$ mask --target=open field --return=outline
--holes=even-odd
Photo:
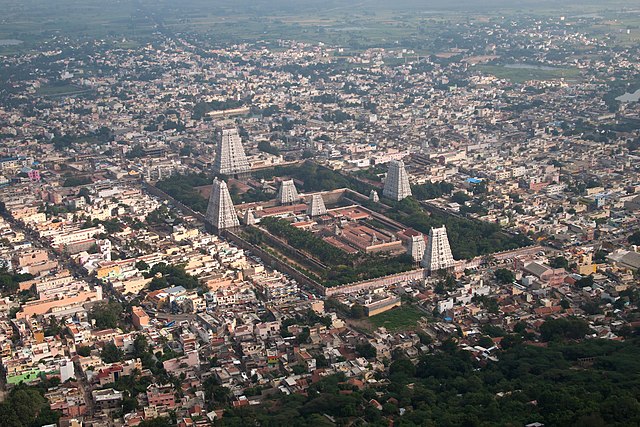
[[[37,90],[37,94],[41,96],[54,97],[52,96],[75,95],[89,90],[75,85],[69,84],[63,84],[61,85],[57,84],[55,85],[45,85],[41,87]]]
[[[15,39],[24,42],[18,45],[0,45],[0,54],[11,54],[34,49],[41,42],[61,37],[80,39],[132,40],[130,47],[153,38],[155,32],[186,33],[205,35],[207,40],[213,43],[240,41],[291,39],[363,48],[371,46],[408,47],[419,50],[421,54],[438,52],[431,43],[441,31],[470,21],[487,22],[529,14],[545,16],[597,14],[603,19],[584,29],[598,35],[612,34],[616,41],[625,44],[635,43],[640,37],[638,10],[629,14],[629,8],[637,7],[637,3],[630,0],[615,0],[606,2],[567,0],[562,1],[526,0],[515,3],[504,0],[447,2],[443,0],[404,0],[393,2],[378,0],[327,1],[323,2],[283,0],[263,1],[184,0],[179,2],[172,0],[4,0],[0,25],[0,39]]]
[[[503,66],[489,65],[481,65],[476,68],[487,74],[490,74],[502,79],[506,79],[516,83],[522,83],[531,80],[555,80],[559,79],[572,80],[579,79],[580,73],[578,69],[559,68],[555,69],[525,68],[511,68]]]
[[[425,314],[413,305],[403,305],[380,314],[368,318],[368,322],[376,328],[379,327],[385,327],[389,332],[414,330],[416,329],[418,320],[425,316]]]

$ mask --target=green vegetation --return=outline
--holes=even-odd
[[[429,214],[424,210],[416,200],[411,197],[403,200],[395,205],[394,211],[385,213],[390,217],[427,235],[431,227],[446,226],[449,240],[453,255],[457,259],[469,259],[479,255],[483,255],[530,245],[531,241],[525,235],[510,235],[503,232],[498,224],[472,220],[448,214],[435,210]]]
[[[37,90],[37,94],[43,96],[52,96],[75,95],[86,91],[89,89],[84,89],[75,85],[69,84],[62,82],[58,82],[54,84],[44,85]]]
[[[515,279],[515,277],[512,271],[508,269],[500,268],[502,269],[497,269],[494,274],[499,283],[506,284],[512,283]]]
[[[30,274],[18,274],[12,273],[8,271],[7,267],[2,267],[0,270],[0,294],[3,296],[14,295],[18,291],[19,287],[19,283],[25,281],[33,279],[34,276]]]
[[[89,317],[94,320],[97,328],[102,329],[112,329],[117,327],[120,320],[122,320],[122,314],[123,308],[121,304],[112,300],[111,302],[100,302],[92,307],[89,313]]]
[[[413,196],[414,197],[419,200],[427,200],[437,198],[442,196],[446,194],[450,194],[453,189],[453,185],[449,183],[442,181],[443,182],[432,183],[428,182],[424,184],[416,185],[412,185],[411,188]]]
[[[562,256],[558,256],[550,260],[549,265],[553,268],[562,268],[567,269],[569,268],[569,264],[567,259]]]
[[[389,332],[415,330],[417,327],[417,322],[426,315],[416,307],[412,305],[403,305],[368,318],[368,321],[376,327],[385,327]]]
[[[86,176],[74,176],[66,178],[62,185],[62,187],[74,187],[81,186],[89,184],[93,183],[92,182],[91,178]]]
[[[124,354],[113,342],[110,342],[105,344],[100,354],[102,360],[106,363],[112,363],[119,362],[123,358]]]
[[[544,322],[540,327],[541,338],[546,341],[569,339],[577,340],[582,339],[591,331],[586,321],[582,319],[574,317],[569,318],[551,319]]]
[[[221,425],[282,425],[294,420],[300,425],[325,425],[321,413],[334,417],[337,425],[349,425],[359,419],[370,425],[388,425],[387,417],[394,419],[394,425],[457,426],[520,426],[537,421],[548,426],[624,426],[640,424],[640,384],[633,373],[640,371],[640,361],[637,357],[640,341],[636,340],[624,342],[590,340],[579,343],[553,343],[547,348],[528,346],[516,341],[510,348],[498,354],[498,361],[478,363],[471,358],[468,352],[458,351],[454,341],[445,341],[440,351],[422,356],[416,366],[401,355],[397,355],[389,367],[390,383],[373,389],[358,390],[347,383],[343,375],[333,375],[311,385],[306,395],[276,396],[265,399],[262,405],[229,410],[221,421]],[[596,357],[591,368],[581,368],[580,359]],[[381,412],[368,403],[374,397],[383,407]],[[404,408],[407,412],[400,418],[398,408]],[[340,390],[349,390],[345,395]]]
[[[328,267],[319,272],[317,266],[308,266],[313,270],[319,273],[322,277],[324,286],[331,287],[353,282],[370,279],[413,269],[413,262],[409,256],[405,255],[390,257],[383,254],[373,255],[357,254],[351,255],[326,242],[312,233],[292,226],[285,220],[270,217],[262,219],[260,225],[273,235],[282,239],[291,246],[303,252],[306,256],[302,257],[294,253],[285,254],[294,258],[298,262],[305,266],[309,265],[307,257],[316,259]],[[261,237],[253,231],[249,235],[256,244]]]
[[[351,176],[346,176],[311,161],[307,161],[299,165],[293,166],[278,166],[273,168],[260,171],[254,173],[255,179],[271,179],[277,176],[281,177],[288,176],[302,183],[300,190],[307,192],[323,191],[332,190],[340,188],[349,188],[353,190],[367,195],[373,187]]]
[[[102,145],[114,140],[114,135],[110,128],[104,126],[93,132],[79,135],[75,134],[63,134],[65,135],[56,134],[52,140],[52,142],[57,150],[63,150],[70,147],[75,144],[79,144]]]
[[[76,350],[77,354],[83,357],[86,357],[90,355],[91,351],[91,347],[87,346],[79,345],[81,346],[76,347]]]
[[[204,174],[192,174],[182,175],[178,174],[156,183],[157,188],[158,188],[195,211],[203,213],[206,212],[208,201],[194,188],[200,186],[211,185],[213,179]]]
[[[355,346],[355,350],[358,355],[367,359],[371,359],[375,358],[377,354],[377,350],[368,342],[363,342],[365,343],[358,344]]]
[[[629,244],[636,245],[640,246],[640,231],[637,231],[633,233],[633,234],[629,236],[627,240]]]
[[[353,256],[349,255],[310,232],[294,227],[285,220],[272,217],[267,217],[262,220],[260,225],[272,234],[281,238],[285,239],[287,243],[296,248],[311,254],[322,262],[331,265],[339,265],[343,263],[352,261]]]
[[[548,69],[536,68],[533,65],[529,68],[511,68],[503,66],[491,65],[479,65],[478,69],[487,74],[492,74],[498,78],[510,80],[515,83],[523,83],[530,80],[544,80],[567,79],[578,79],[580,75],[579,69],[567,68]]]
[[[40,387],[28,386],[20,384],[14,387],[8,394],[0,405],[0,424],[5,427],[32,427],[52,424],[56,425],[60,417],[60,413],[56,411],[52,411],[47,400],[44,395],[48,386],[55,386],[57,383],[53,381],[45,381]]]
[[[272,146],[270,142],[268,141],[260,141],[258,144],[258,149],[263,152],[268,153],[275,155],[279,155],[279,151],[277,147]]]
[[[181,286],[187,289],[194,289],[200,286],[197,278],[187,273],[186,273],[184,265],[170,265],[163,263],[157,263],[149,271],[144,274],[147,278],[154,277],[150,283],[150,290],[162,289],[171,286]]]

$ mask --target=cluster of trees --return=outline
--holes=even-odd
[[[153,278],[149,286],[151,291],[165,288],[171,286],[181,286],[187,289],[194,289],[199,287],[199,282],[196,277],[186,273],[184,265],[169,265],[165,263],[157,263],[150,270],[144,273],[145,277],[153,277]]]
[[[26,427],[48,425],[52,424],[56,426],[60,417],[60,412],[50,410],[49,401],[43,396],[48,386],[55,386],[55,384],[45,380],[41,387],[34,387],[21,384],[14,387],[8,394],[0,405],[0,425],[7,427]]]
[[[622,343],[602,340],[590,340],[579,343],[552,343],[546,348],[530,346],[519,343],[500,353],[497,362],[477,363],[466,351],[459,351],[453,340],[447,340],[438,351],[425,355],[415,365],[399,351],[387,365],[389,384],[360,390],[350,385],[342,374],[327,377],[312,385],[306,395],[276,396],[265,398],[262,405],[230,409],[221,421],[222,425],[281,425],[296,419],[299,425],[334,425],[322,415],[329,415],[339,426],[362,422],[371,425],[405,425],[449,426],[520,425],[537,422],[547,425],[587,425],[591,426],[636,425],[640,422],[640,384],[631,373],[640,370],[640,360],[635,356],[640,348],[638,339]],[[595,357],[594,365],[588,369],[576,369],[580,358]],[[380,411],[369,402],[374,398],[383,406]],[[400,407],[406,411],[401,417]]]
[[[329,265],[339,265],[345,262],[350,263],[353,257],[349,255],[310,232],[296,228],[291,225],[285,220],[272,217],[262,218],[260,225],[266,229],[270,233],[283,239],[290,245],[307,253],[311,254],[320,261]]]
[[[121,304],[115,301],[111,301],[107,302],[100,302],[92,307],[89,313],[89,317],[94,320],[97,328],[102,329],[116,328],[119,322],[122,318],[123,308]]]
[[[93,183],[92,182],[91,178],[86,176],[73,176],[66,178],[62,185],[64,187],[75,187],[85,185]]]
[[[102,127],[94,132],[83,135],[68,134],[62,135],[59,134],[55,135],[52,141],[56,149],[61,151],[72,146],[74,144],[85,144],[90,143],[97,144],[101,144],[109,142],[113,140],[113,133],[108,127]]]
[[[411,186],[412,193],[415,198],[419,200],[427,200],[431,199],[438,198],[446,194],[451,194],[454,187],[452,184],[442,181],[435,183],[428,182],[424,184],[416,185]]]
[[[502,268],[496,270],[494,274],[496,279],[499,282],[503,284],[507,284],[512,283],[515,279],[515,277],[512,271],[508,269]]]
[[[354,116],[341,110],[334,110],[334,111],[326,113],[322,115],[322,119],[327,122],[331,122],[335,124],[338,124],[348,120],[353,120]]]
[[[187,174],[185,175],[177,174],[156,183],[156,187],[160,189],[185,205],[196,211],[205,213],[207,208],[208,202],[195,188],[200,186],[211,185],[212,179],[204,174]]]
[[[457,259],[469,259],[479,255],[483,255],[530,245],[532,241],[523,235],[510,235],[502,231],[499,225],[491,223],[467,219],[437,211],[427,213],[413,197],[409,197],[395,204],[395,209],[386,215],[427,235],[431,227],[446,226],[449,240],[453,255]]]
[[[129,159],[133,159],[140,158],[144,157],[145,155],[144,147],[140,144],[137,144],[133,146],[131,150],[130,150],[126,153],[126,157]]]
[[[543,341],[548,341],[568,339],[578,340],[584,338],[591,330],[587,322],[582,319],[575,317],[566,318],[551,319],[544,322],[540,327],[540,333]]]
[[[637,231],[630,235],[627,240],[628,242],[629,243],[633,245],[637,245],[640,246],[640,231]]]
[[[33,279],[34,276],[30,274],[18,274],[9,272],[6,266],[0,267],[0,294],[3,296],[14,295],[18,291],[19,287],[19,283],[25,281]]]
[[[346,253],[340,249],[326,242],[312,233],[292,226],[287,221],[277,218],[264,218],[259,224],[271,233],[283,239],[290,245],[312,256],[329,267],[324,273],[324,286],[331,287],[352,282],[374,278],[409,270],[413,267],[413,261],[409,255],[403,255],[391,257],[382,254],[368,255],[364,254],[352,255]],[[254,241],[259,240],[254,233],[250,233]]]
[[[357,179],[356,177],[346,176],[311,161],[307,161],[302,164],[294,166],[279,166],[253,173],[256,179],[271,179],[276,176],[288,176],[297,180],[303,183],[302,189],[306,192],[323,191],[340,188],[349,188],[364,194],[368,194],[373,187]]]
[[[561,256],[558,256],[550,260],[549,265],[553,268],[561,268],[568,269],[569,265],[568,261],[565,257]]]
[[[275,155],[279,155],[280,152],[278,148],[274,146],[268,141],[260,141],[258,144],[258,149],[263,152]]]
[[[377,254],[366,255],[361,254],[358,259],[351,265],[346,266],[342,265],[336,266],[327,272],[325,286],[331,287],[362,280],[366,280],[389,275],[409,270],[414,267],[413,261],[410,256],[405,254],[393,257]]]

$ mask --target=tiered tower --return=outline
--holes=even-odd
[[[372,189],[370,193],[369,198],[372,202],[376,203],[379,202],[379,196],[377,192],[377,191]]]
[[[255,225],[256,223],[256,219],[253,213],[253,209],[249,209],[245,211],[244,220],[244,224],[247,225]]]
[[[206,214],[206,218],[213,226],[217,231],[239,226],[239,222],[229,191],[225,182],[216,177],[214,180]]]
[[[219,175],[238,178],[244,178],[249,175],[250,167],[243,148],[241,139],[236,128],[222,128],[220,127],[216,129],[216,156],[214,162],[213,171],[215,175]]]
[[[392,160],[390,163],[383,191],[384,196],[396,201],[399,201],[411,195],[411,189],[409,183],[408,175],[405,169],[404,162],[401,160]]]
[[[421,264],[423,268],[427,269],[429,273],[440,270],[445,270],[453,268],[455,263],[454,259],[452,255],[447,235],[446,227],[443,225],[441,228],[430,228],[429,236],[426,248]]]
[[[411,255],[414,262],[421,262],[423,258],[425,252],[426,246],[423,234],[419,232],[419,234],[411,236],[411,240],[409,241],[408,250],[409,255]]]
[[[293,180],[282,181],[277,197],[279,202],[282,205],[293,204],[299,201],[299,196]]]
[[[308,206],[307,210],[307,214],[313,217],[323,215],[327,213],[327,210],[323,199],[320,194],[314,194],[311,199]]]

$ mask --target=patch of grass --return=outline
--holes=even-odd
[[[491,74],[501,79],[507,79],[515,83],[523,83],[530,80],[547,80],[566,79],[573,80],[579,78],[580,74],[578,69],[567,68],[547,69],[529,68],[509,68],[504,66],[490,65],[482,65],[477,67],[478,69],[487,74]]]
[[[43,96],[53,96],[68,95],[77,94],[83,92],[87,90],[75,85],[69,84],[54,84],[52,85],[44,85],[40,87],[37,91],[38,95]]]
[[[417,329],[419,319],[426,317],[425,314],[413,305],[402,305],[404,306],[397,307],[383,313],[368,318],[368,321],[375,327],[384,327],[389,331],[393,332],[398,331],[407,331]]]

